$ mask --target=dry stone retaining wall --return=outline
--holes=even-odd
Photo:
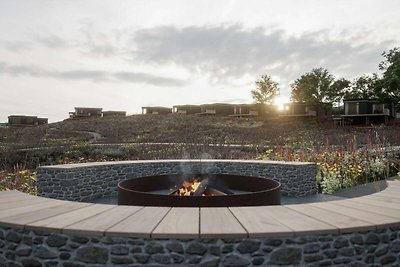
[[[372,231],[338,235],[312,235],[292,238],[226,239],[202,239],[196,240],[160,239],[141,239],[122,237],[103,237],[75,236],[62,234],[46,233],[8,228],[0,228],[0,266],[48,266],[71,267],[100,266],[163,266],[167,265],[180,266],[199,266],[203,267],[224,266],[236,267],[243,266],[399,266],[400,258],[400,228],[395,228]]]
[[[76,201],[86,201],[97,198],[116,196],[118,182],[125,179],[145,176],[162,175],[175,175],[185,173],[197,173],[241,175],[271,178],[280,182],[282,185],[281,189],[282,195],[294,197],[306,196],[317,193],[316,176],[316,165],[311,163],[264,161],[222,160],[157,160],[155,161],[134,161],[78,164],[61,165],[40,167],[37,169],[38,185],[38,195],[51,198]]]

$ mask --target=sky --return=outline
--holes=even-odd
[[[99,0],[0,0],[0,122],[6,122],[9,115],[20,114],[48,117],[50,122],[64,120],[75,107],[101,107],[105,110],[123,110],[130,114],[141,113],[141,106],[171,106],[180,104],[225,103],[252,103],[250,91],[255,88],[255,81],[263,75],[271,75],[279,84],[281,97],[287,100],[290,96],[290,83],[314,68],[324,67],[337,78],[353,79],[364,74],[379,73],[378,65],[383,59],[382,52],[400,46],[400,0],[244,0],[240,1],[216,0],[139,0],[133,1]]]

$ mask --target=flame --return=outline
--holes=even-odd
[[[183,196],[188,196],[193,195],[193,193],[197,190],[200,185],[201,182],[197,179],[193,177],[191,181],[184,181],[181,187],[176,191],[174,195]]]

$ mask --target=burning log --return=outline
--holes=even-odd
[[[193,195],[196,196],[202,196],[205,192],[206,191],[208,186],[209,186],[209,179],[205,179],[201,181],[200,184],[194,192]]]

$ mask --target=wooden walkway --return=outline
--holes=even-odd
[[[56,200],[32,196],[16,191],[0,192],[0,226],[82,235],[96,235],[153,238],[235,238],[258,237],[289,237],[313,234],[344,233],[359,231],[373,230],[395,226],[400,226],[400,181],[388,181],[388,187],[381,192],[357,198],[343,200],[306,204],[274,206],[210,208],[184,208],[121,206],[84,203]]]

